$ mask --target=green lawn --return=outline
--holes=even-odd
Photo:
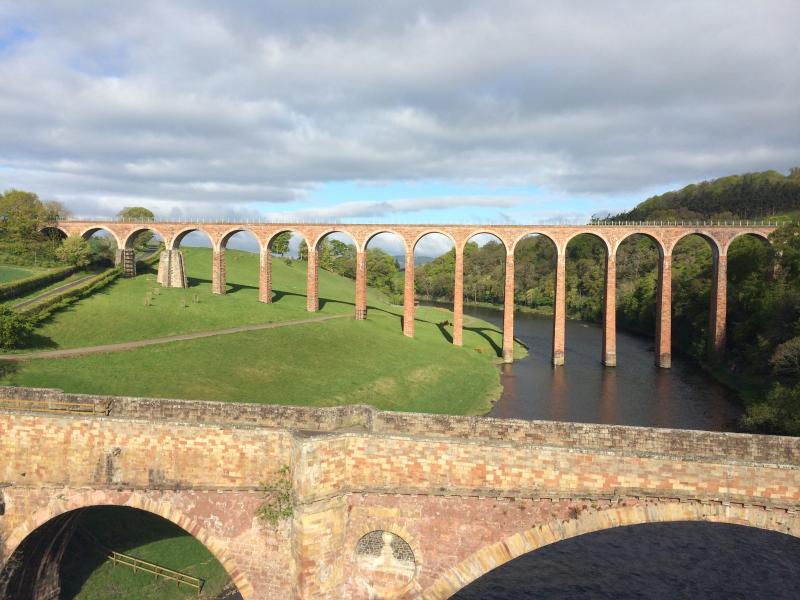
[[[1,382],[16,385],[54,387],[76,392],[324,406],[364,402],[388,410],[476,414],[486,412],[501,390],[495,363],[501,343],[501,332],[485,322],[465,318],[464,348],[458,348],[449,343],[451,329],[442,323],[453,320],[450,311],[418,306],[415,323],[416,337],[410,340],[401,334],[402,307],[386,304],[381,294],[370,290],[368,320],[359,323],[352,318],[153,346],[125,352],[33,361],[15,367],[7,364]],[[193,286],[186,290],[161,290],[148,308],[143,297],[156,289],[153,272],[122,281],[58,314],[39,331],[39,347],[76,347],[230,327],[243,324],[313,317],[305,309],[305,264],[273,260],[275,301],[271,306],[257,302],[257,255],[243,252],[228,251],[229,295],[213,296],[210,292],[210,250],[186,249],[186,264]],[[354,282],[321,270],[319,277],[322,315],[353,313]]]
[[[0,283],[4,283],[28,277],[34,274],[35,270],[14,266],[0,265]]]
[[[88,532],[107,548],[174,570],[206,580],[202,598],[214,598],[230,580],[223,567],[199,541],[167,520],[139,510],[120,507],[94,507],[81,513],[79,528]],[[163,600],[179,600],[198,597],[195,589],[155,577],[106,560],[104,550],[78,533],[73,538],[66,552],[62,566],[62,597],[68,600],[139,600],[144,598]]]

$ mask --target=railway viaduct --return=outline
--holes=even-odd
[[[485,234],[495,235],[506,251],[503,337],[502,354],[506,362],[513,361],[514,319],[514,251],[520,240],[529,235],[541,235],[553,244],[556,256],[552,365],[564,365],[566,308],[566,251],[568,242],[580,234],[590,234],[602,241],[606,251],[606,262],[602,362],[608,366],[616,366],[616,254],[621,243],[631,235],[642,234],[653,240],[660,254],[656,331],[656,365],[667,368],[671,367],[672,252],[678,242],[688,235],[699,235],[709,243],[713,254],[713,278],[709,330],[709,348],[721,353],[725,346],[727,278],[727,251],[732,241],[743,234],[767,239],[775,226],[745,222],[727,223],[631,223],[576,226],[509,226],[322,224],[274,224],[84,221],[63,221],[57,227],[64,234],[88,237],[101,230],[111,235],[117,243],[119,260],[134,266],[133,244],[137,235],[144,231],[151,231],[159,235],[165,244],[159,267],[159,281],[167,287],[186,287],[183,264],[179,248],[184,237],[194,231],[205,232],[213,246],[212,291],[225,294],[225,249],[229,239],[238,232],[249,231],[257,239],[260,249],[259,300],[268,304],[272,299],[271,268],[271,246],[276,236],[287,231],[299,234],[308,244],[307,307],[310,312],[318,311],[318,248],[321,241],[332,233],[346,234],[354,241],[357,251],[356,274],[355,319],[365,319],[367,315],[366,288],[366,252],[369,242],[380,233],[392,233],[402,241],[405,249],[405,271],[403,331],[406,336],[414,336],[414,248],[423,237],[432,233],[443,234],[451,240],[455,249],[453,344],[462,345],[463,315],[463,274],[465,245],[474,235]]]
[[[0,388],[0,583],[16,586],[24,575],[27,597],[7,588],[5,598],[44,600],[58,597],[58,562],[70,534],[69,517],[80,508],[101,505],[136,507],[172,521],[203,542],[220,561],[245,600],[277,599],[405,598],[444,599],[497,566],[540,547],[589,532],[632,524],[675,521],[705,521],[739,524],[800,536],[800,439],[740,434],[381,412],[367,407],[307,408],[173,400],[71,395],[56,390]],[[290,466],[294,513],[273,528],[255,517],[264,495],[258,487],[284,465]],[[73,414],[88,405],[90,414]]]

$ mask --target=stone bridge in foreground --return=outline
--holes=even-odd
[[[150,231],[158,235],[166,245],[159,264],[159,282],[168,287],[186,287],[180,243],[191,232],[204,232],[212,246],[212,291],[223,295],[226,290],[225,250],[230,237],[245,230],[255,236],[260,248],[259,301],[266,303],[272,302],[271,251],[273,242],[280,233],[290,232],[301,236],[309,247],[306,291],[308,311],[318,311],[318,250],[320,242],[333,233],[348,235],[356,246],[355,318],[361,320],[367,316],[366,253],[370,241],[380,234],[393,234],[402,242],[405,250],[405,271],[403,317],[403,333],[412,338],[414,334],[414,249],[422,238],[430,234],[442,234],[451,240],[455,250],[453,343],[461,346],[463,330],[463,278],[465,246],[474,235],[488,234],[496,237],[505,250],[504,314],[502,355],[506,362],[513,361],[515,248],[522,239],[530,235],[540,235],[551,243],[556,257],[552,360],[554,365],[564,365],[566,308],[566,252],[568,243],[578,235],[589,234],[600,240],[606,252],[605,286],[602,361],[608,366],[616,366],[616,255],[621,242],[633,235],[645,235],[653,241],[660,254],[656,325],[656,365],[667,368],[671,366],[672,253],[679,240],[697,234],[707,241],[713,253],[713,277],[709,329],[709,349],[720,353],[725,346],[727,283],[727,252],[732,241],[743,234],[767,239],[775,225],[740,221],[734,223],[633,223],[578,225],[499,225],[493,226],[457,225],[300,224],[195,223],[166,222],[64,221],[57,225],[62,234],[88,237],[99,231],[106,231],[117,242],[119,262],[135,273],[134,242],[139,233]]]
[[[29,585],[39,600],[58,590],[58,561],[70,531],[66,524],[71,510],[100,505],[132,506],[167,518],[200,540],[220,561],[245,599],[446,598],[497,566],[540,547],[589,532],[632,524],[673,521],[706,521],[739,524],[800,536],[800,439],[724,433],[381,412],[364,406],[312,408],[63,394],[55,390],[0,388],[0,558],[0,566],[28,569]],[[264,497],[257,487],[285,464],[290,466],[295,507],[292,515],[273,529],[254,516]],[[67,402],[94,406],[96,415],[56,414]],[[26,563],[25,548],[39,548],[36,564]],[[9,408],[17,403],[39,411]]]

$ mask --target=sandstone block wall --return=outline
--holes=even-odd
[[[468,574],[509,559],[521,548],[587,530],[679,516],[735,522],[800,534],[795,518],[800,501],[800,440],[795,438],[548,422],[534,422],[381,412],[367,407],[310,408],[64,394],[56,390],[0,388],[0,534],[6,559],[23,537],[51,518],[77,507],[98,504],[122,504],[150,510],[174,521],[208,545],[236,578],[246,598],[264,598],[277,593],[286,598],[447,597]],[[254,516],[262,497],[258,487],[284,465],[291,466],[295,513],[275,531],[263,527]],[[44,406],[56,401],[92,403],[97,415],[46,414],[8,408],[18,398]],[[356,555],[359,539],[372,532],[374,545],[397,536],[409,550],[400,561],[387,546],[370,556]],[[640,504],[651,508],[630,512]]]

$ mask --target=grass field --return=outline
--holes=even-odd
[[[0,265],[0,283],[4,283],[28,277],[34,274],[35,270],[14,266]]]
[[[498,372],[492,364],[498,358],[502,333],[486,322],[465,319],[464,348],[458,348],[449,343],[451,332],[444,322],[453,320],[451,312],[437,308],[417,307],[414,340],[403,337],[401,331],[402,307],[390,306],[377,291],[369,290],[369,318],[363,322],[346,319],[167,344],[128,351],[71,358],[30,361],[17,367],[6,364],[2,382],[6,384],[61,388],[73,392],[98,393],[325,406],[363,402],[388,410],[474,414],[485,413],[500,391]],[[37,348],[68,348],[141,339],[250,324],[312,317],[305,309],[305,263],[273,260],[274,304],[257,303],[258,256],[244,252],[228,251],[228,295],[215,297],[210,290],[210,250],[186,249],[186,265],[192,287],[186,290],[160,290],[147,307],[143,299],[157,289],[153,272],[122,281],[56,315],[39,330]],[[353,313],[354,282],[321,270],[319,275],[321,316]]]
[[[223,567],[199,541],[169,521],[139,510],[121,507],[93,507],[81,513],[79,528],[88,532],[98,541],[108,548],[143,560],[205,580],[202,598],[215,598],[229,580]],[[176,600],[199,597],[195,589],[185,586],[178,587],[175,583],[107,561],[103,549],[79,534],[74,536],[65,554],[62,566],[62,597],[68,600],[139,600],[143,599]]]

